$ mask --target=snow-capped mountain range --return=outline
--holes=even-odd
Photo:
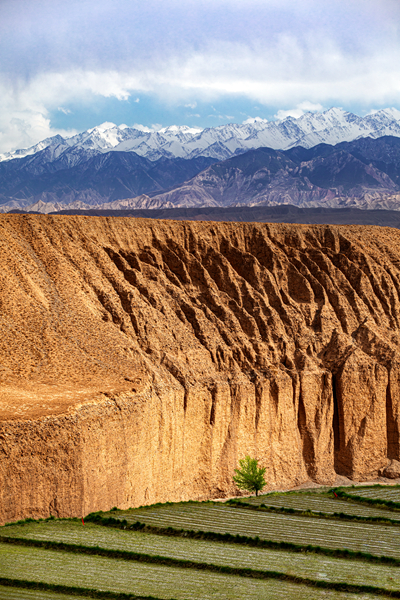
[[[245,205],[290,203],[299,205],[326,202],[331,206],[337,206],[340,198],[357,198],[356,205],[365,208],[376,207],[400,209],[400,111],[393,108],[383,109],[362,118],[338,108],[332,108],[322,113],[307,113],[298,118],[289,117],[281,121],[268,122],[260,119],[244,124],[229,124],[203,130],[184,126],[173,126],[154,131],[146,131],[107,123],[69,138],[57,136],[44,140],[32,147],[0,155],[0,213],[15,209],[42,212],[96,208],[114,210],[129,208],[158,208],[168,206]],[[258,152],[262,149],[271,151],[273,157],[264,164],[267,154]],[[247,159],[252,163],[248,174],[242,171]],[[221,198],[214,197],[213,186],[221,192]],[[243,155],[244,161],[231,163]],[[246,158],[248,151],[253,156]]]
[[[254,120],[252,123],[223,125],[212,128],[201,129],[184,126],[172,126],[149,132],[143,131],[125,126],[118,126],[108,123],[85,131],[69,138],[64,138],[59,135],[44,140],[29,148],[0,154],[0,162],[21,158],[43,152],[43,160],[47,162],[57,162],[60,168],[72,167],[96,155],[112,151],[133,152],[152,161],[162,158],[177,158],[192,159],[200,156],[223,160],[252,149],[267,147],[284,150],[297,146],[309,148],[321,143],[334,144],[366,137],[378,138],[385,135],[400,136],[400,111],[393,108],[384,109],[363,117],[347,112],[340,108],[332,108],[322,113],[307,113],[298,118],[288,117],[281,121]]]

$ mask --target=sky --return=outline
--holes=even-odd
[[[380,108],[393,107],[400,109],[400,0],[394,0],[171,0],[37,0],[0,0],[0,153],[27,147],[55,134],[67,136],[107,122],[155,130],[174,124],[205,128],[231,122],[240,123],[256,117],[273,120],[338,106],[362,116]]]

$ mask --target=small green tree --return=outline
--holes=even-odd
[[[253,459],[249,456],[247,456],[239,461],[240,469],[235,469],[235,475],[233,479],[238,488],[252,492],[255,492],[257,497],[259,491],[261,491],[266,484],[264,478],[265,468],[258,467],[258,459]]]

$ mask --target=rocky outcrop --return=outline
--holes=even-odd
[[[385,477],[389,479],[396,479],[400,478],[400,462],[396,460],[392,459],[389,463],[387,467],[382,470],[381,474]]]
[[[387,228],[154,221],[132,219],[18,215],[4,215],[0,217],[0,509],[2,522],[25,517],[82,515],[94,510],[134,506],[161,501],[205,498],[235,494],[232,471],[245,453],[258,457],[265,470],[269,487],[297,485],[307,480],[330,484],[338,474],[365,481],[400,459],[400,277],[399,232]]]

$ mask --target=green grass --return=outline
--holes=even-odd
[[[325,581],[344,581],[356,585],[371,585],[393,590],[400,590],[400,568],[385,565],[361,564],[355,561],[331,558],[308,553],[306,554],[236,546],[223,543],[154,535],[139,532],[108,528],[88,523],[84,526],[79,522],[59,520],[50,522],[32,523],[0,529],[0,534],[41,541],[61,542],[107,549],[127,551],[196,562],[202,562],[231,567],[278,571],[292,575]]]
[[[232,499],[227,501],[226,504],[232,507],[262,512],[268,512],[301,516],[334,520],[359,522],[367,524],[383,524],[395,526],[400,526],[400,521],[386,517],[365,517],[357,515],[352,515],[341,512],[339,513],[327,513],[319,511],[305,510],[282,506],[268,506],[263,503],[261,505],[257,505]],[[389,517],[391,516],[389,511]]]
[[[357,488],[353,486],[350,488],[336,488],[332,491],[335,491],[338,497],[355,502],[366,505],[371,507],[384,509],[393,514],[399,513],[400,509],[400,503],[398,500],[398,492],[396,489],[388,490],[388,486],[384,486],[376,485],[378,486],[359,487]]]
[[[307,494],[303,493],[273,493],[255,497],[235,499],[235,503],[247,503],[256,506],[264,505],[278,508],[283,507],[303,511],[321,512],[326,514],[343,513],[347,515],[373,519],[380,518],[394,520],[400,522],[400,514],[384,509],[375,508],[350,501],[333,498],[327,495],[311,493]]]
[[[308,586],[279,580],[260,580],[171,567],[167,567],[106,558],[98,556],[85,556],[6,544],[0,544],[0,576],[15,579],[26,579],[29,574],[29,580],[51,584],[84,587],[93,589],[146,596],[151,595],[160,599],[195,600],[204,599],[227,600],[243,600],[243,598],[278,600],[284,598],[288,600],[308,600],[324,598],[338,599],[354,597],[347,592],[313,589]],[[374,594],[357,594],[357,598],[372,599]]]
[[[0,600],[87,600],[87,597],[67,594],[63,594],[40,590],[32,590],[6,586],[0,586]]]
[[[341,490],[346,492],[349,495],[359,496],[364,498],[379,499],[389,501],[400,504],[400,485],[391,486],[387,486],[375,485],[373,486],[359,486],[347,488],[341,488]]]
[[[353,551],[359,551],[377,556],[383,555],[400,559],[400,537],[397,528],[384,525],[335,521],[327,519],[269,513],[240,510],[222,505],[193,504],[163,505],[155,508],[151,507],[114,512],[110,516],[132,523],[139,521],[153,526],[170,527],[231,534],[298,544],[320,546],[326,548],[346,548]]]
[[[256,498],[242,498],[251,505],[247,508],[225,504],[194,502],[158,505],[125,511],[113,510],[108,513],[99,513],[102,525],[87,522],[85,526],[78,520],[45,520],[37,522],[30,520],[0,528],[0,600],[56,600],[88,597],[120,600],[136,597],[169,600],[258,598],[298,600],[319,598],[372,598],[382,595],[400,597],[400,539],[398,528],[392,524],[369,523],[257,510],[257,504],[269,504],[274,510],[319,511],[327,514],[346,513],[348,518],[376,519],[383,517],[400,520],[400,513],[348,500],[329,498],[329,490],[321,490],[317,493],[299,492],[270,494]],[[345,490],[351,493],[367,493],[359,502],[377,502],[367,495],[378,490],[365,486]],[[43,585],[41,590],[18,587],[15,580],[27,580],[26,584]],[[8,543],[1,543],[1,537],[10,539]],[[9,579],[11,587],[4,587]],[[380,499],[382,503],[393,501]]]

